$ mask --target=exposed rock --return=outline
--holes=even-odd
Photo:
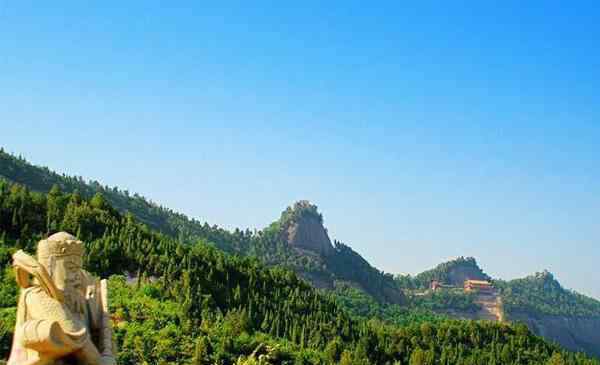
[[[350,247],[338,242],[333,245],[323,224],[323,218],[316,206],[305,200],[294,203],[283,212],[278,222],[279,234],[285,243],[296,250],[296,252],[321,266],[323,270],[311,272],[303,268],[295,271],[314,286],[318,288],[333,289],[335,282],[345,282],[371,295],[378,301],[399,304],[403,303],[405,298],[391,275],[386,275],[370,265],[361,255],[353,251]]]
[[[292,207],[288,207],[282,214],[280,221],[282,238],[291,246],[297,248],[307,250],[326,256],[332,253],[334,249],[326,229],[324,228],[322,215],[318,212],[316,206],[307,201],[298,201]]]
[[[504,315],[502,307],[502,300],[498,293],[494,293],[490,294],[481,294],[477,295],[474,302],[481,308],[477,311],[472,312],[453,309],[440,312],[442,313],[455,318],[477,320],[485,320],[497,322],[504,322]]]
[[[462,286],[466,280],[482,280],[486,281],[490,279],[487,275],[482,272],[476,265],[474,266],[457,266],[452,269],[449,273],[449,283],[456,286]]]
[[[522,312],[518,313],[511,313],[510,318],[511,321],[520,321],[526,324],[534,333],[547,339],[558,343],[562,346],[573,351],[582,351],[595,356],[600,356],[600,317],[571,317],[563,316],[543,315]]]

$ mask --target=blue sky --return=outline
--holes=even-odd
[[[475,256],[490,275],[509,279],[549,268],[565,286],[600,298],[598,263],[600,259],[600,97],[597,91],[600,74],[598,7],[594,2],[506,2],[496,5],[467,2],[421,2],[418,6],[385,1],[367,6],[365,2],[310,2],[282,6],[280,2],[200,4],[180,2],[175,8],[152,2],[53,3],[0,1],[0,144],[7,149],[60,172],[80,175],[141,193],[162,204],[202,220],[228,227],[265,227],[293,200],[308,199],[320,206],[331,236],[352,246],[376,266],[392,273],[416,273],[457,255]]]

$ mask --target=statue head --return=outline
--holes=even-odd
[[[37,257],[38,261],[48,272],[56,287],[64,293],[66,303],[71,309],[79,311],[83,309],[79,307],[84,292],[82,264],[84,249],[84,244],[74,236],[65,232],[59,232],[39,242],[37,249]]]

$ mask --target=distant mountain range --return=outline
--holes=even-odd
[[[280,219],[258,232],[238,229],[231,231],[193,219],[152,202],[144,197],[117,188],[105,186],[98,182],[56,173],[45,167],[34,166],[21,157],[17,157],[0,150],[0,177],[12,182],[21,184],[32,190],[47,193],[55,186],[65,193],[77,192],[86,199],[90,199],[100,192],[107,202],[122,214],[129,214],[152,229],[174,238],[181,243],[203,242],[214,246],[227,253],[255,257],[267,265],[284,267],[294,271],[317,288],[340,291],[349,287],[366,292],[382,305],[407,305],[420,302],[411,299],[418,293],[426,293],[430,283],[434,280],[460,288],[466,279],[490,280],[498,291],[506,319],[525,322],[533,331],[568,348],[600,356],[600,302],[562,287],[550,273],[546,272],[511,281],[494,280],[484,273],[473,258],[460,258],[443,264],[415,276],[392,276],[373,267],[359,254],[346,245],[331,239],[324,225],[323,217],[315,205],[307,201],[296,202],[282,212]],[[454,302],[445,297],[430,295],[429,300],[438,302],[432,308],[438,308],[440,313],[458,313],[451,310]]]

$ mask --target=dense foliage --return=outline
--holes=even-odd
[[[395,325],[404,326],[410,324],[428,322],[440,322],[450,318],[436,313],[429,308],[426,308],[419,303],[414,302],[411,300],[408,305],[403,305],[383,303],[377,301],[371,296],[359,289],[344,285],[341,285],[333,292],[337,302],[356,318],[368,319],[375,318]]]
[[[501,290],[505,310],[509,315],[513,312],[520,312],[539,313],[551,315],[586,317],[600,317],[600,302],[596,300],[572,291],[563,288],[550,272],[546,271],[526,277],[506,282],[500,281],[494,282]]]
[[[335,250],[334,254],[328,256],[326,260],[329,270],[342,280],[357,283],[365,291],[382,303],[387,303],[400,304],[405,302],[405,298],[402,292],[394,280],[393,275],[385,273],[371,266],[363,257],[348,246],[338,241],[334,241]]]
[[[317,206],[305,200],[301,200],[288,207],[282,212],[281,217],[279,221],[282,225],[287,225],[298,221],[302,218],[306,218],[308,217],[313,218],[322,224],[323,222],[323,217],[321,213],[319,213]]]
[[[407,295],[402,305],[378,302],[363,291],[353,287],[341,284],[337,287],[334,294],[339,303],[355,317],[364,318],[376,318],[397,325],[406,325],[410,323],[438,321],[449,318],[447,314],[459,312],[466,314],[473,314],[480,310],[480,306],[474,302],[475,295],[453,290],[441,290],[433,292],[429,291],[417,295],[413,294]]]
[[[65,194],[55,187],[48,195],[29,191],[23,186],[0,182],[0,224],[2,277],[0,290],[2,301],[0,335],[2,356],[6,356],[14,319],[15,285],[9,269],[9,254],[19,247],[32,252],[38,239],[57,230],[74,231],[87,242],[86,268],[97,275],[112,276],[110,286],[120,364],[231,364],[235,363],[318,364],[544,364],[554,358],[566,364],[599,364],[583,356],[565,352],[533,335],[523,325],[511,326],[494,323],[443,320],[412,323],[402,328],[374,320],[367,321],[353,318],[339,306],[335,298],[321,293],[306,284],[290,271],[262,266],[257,260],[228,255],[202,242],[187,246],[170,237],[152,231],[138,222],[131,214],[121,215],[99,194],[88,200],[77,194]]]
[[[110,203],[114,207],[123,213],[130,212],[140,221],[157,230],[176,237],[189,237],[202,233],[211,228],[185,216],[158,205],[137,194],[130,194],[129,191],[103,185],[97,181],[86,182],[82,177],[75,177],[57,173],[50,170],[46,167],[33,166],[22,157],[16,157],[0,149],[0,176],[10,181],[22,184],[35,191],[48,193],[53,186],[58,186],[63,192],[72,192],[77,191],[84,197],[89,199],[97,193],[101,193]]]

